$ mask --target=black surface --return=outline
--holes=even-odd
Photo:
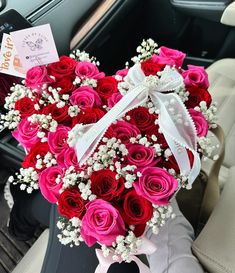
[[[19,144],[12,136],[10,131],[6,129],[1,132],[0,133],[0,145],[1,163],[2,167],[9,168],[13,168],[11,169],[17,170],[21,167],[21,163],[25,157],[25,153],[22,146],[19,146]]]
[[[79,48],[88,52],[97,57],[101,64],[100,68],[109,75],[116,72],[116,71],[125,67],[125,63],[131,59],[136,53],[136,47],[142,42],[142,38],[149,38],[147,32],[142,36],[142,27],[144,24],[144,17],[143,19],[145,5],[147,1],[131,0],[119,0],[112,7],[78,46]]]
[[[15,10],[12,9],[0,15],[0,44],[2,40],[3,33],[9,33],[12,31],[14,31],[30,27],[32,26],[24,17]]]
[[[1,4],[0,11],[4,9],[6,5],[6,0],[1,0],[0,2]]]
[[[31,239],[25,242],[21,241],[19,241],[14,237],[11,236],[8,231],[7,224],[9,219],[9,215],[10,211],[8,206],[4,198],[3,194],[3,190],[1,188],[0,193],[0,206],[1,210],[0,219],[0,273],[10,273],[20,261],[35,241],[40,235],[43,229],[39,228],[38,228]]]
[[[153,38],[160,46],[162,45],[180,50],[186,53],[190,58],[198,58],[205,59],[206,66],[216,60],[223,58],[234,58],[235,54],[235,49],[234,45],[235,35],[234,28],[220,23],[213,14],[213,20],[207,16],[203,17],[198,17],[197,15],[183,12],[172,5],[170,0],[147,0],[144,5],[143,14],[136,23],[136,31],[140,31],[140,42],[142,37],[148,38],[149,37]],[[195,59],[195,63],[203,63],[202,59],[198,61]],[[139,27],[139,26],[141,26],[141,32]]]
[[[46,200],[44,198],[41,194],[39,190],[34,190],[30,195],[25,191],[20,190],[20,185],[15,185],[11,184],[11,191],[14,201],[14,205],[12,209],[10,214],[9,229],[10,234],[19,240],[25,241],[33,237],[35,232],[39,226],[48,227],[49,223],[49,217],[51,204]]]

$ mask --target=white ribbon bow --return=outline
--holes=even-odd
[[[130,255],[130,259],[131,261],[135,261],[139,268],[139,272],[142,273],[151,273],[151,272],[148,266],[143,263],[136,255],[144,254],[149,255],[153,254],[157,249],[155,245],[148,239],[145,237],[142,238],[141,246],[137,253]],[[99,263],[96,269],[95,273],[107,273],[110,266],[115,262],[112,258],[112,252],[108,257],[104,257],[103,254],[103,253],[100,249],[96,249],[96,254],[99,261]],[[121,263],[121,258],[120,261]]]
[[[188,184],[191,185],[200,172],[201,164],[199,156],[196,151],[197,147],[196,138],[197,136],[195,126],[185,106],[178,95],[174,93],[169,93],[169,91],[173,91],[183,85],[183,78],[176,70],[166,66],[160,78],[153,76],[146,77],[143,72],[139,63],[131,67],[125,79],[131,87],[125,96],[96,123],[82,126],[79,130],[79,135],[75,145],[76,152],[78,161],[80,165],[84,164],[91,154],[92,154],[108,128],[113,122],[122,117],[129,111],[144,104],[150,96],[153,104],[159,109],[159,127],[165,138],[178,164],[181,174],[188,177]],[[186,149],[190,150],[194,156],[194,161],[191,169],[188,154]]]

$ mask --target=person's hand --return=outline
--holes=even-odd
[[[194,238],[194,232],[192,227],[180,211],[176,200],[172,199],[172,205],[174,214],[173,218],[168,220],[164,226],[160,228],[158,235],[152,233],[150,229],[147,233],[147,237],[156,244],[157,250],[151,255],[147,256],[151,272],[154,273],[200,273],[204,272],[197,260],[192,254],[191,250],[191,246]]]

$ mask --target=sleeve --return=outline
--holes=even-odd
[[[10,188],[11,192],[14,202],[14,204],[10,213],[10,219],[8,229],[10,235],[14,237],[18,240],[26,241],[32,238],[35,232],[36,228],[40,225],[47,228],[49,224],[51,204],[46,200],[44,198],[41,194],[39,190],[36,190],[29,194],[25,191],[20,190],[19,185],[15,185],[11,184]]]
[[[191,248],[194,236],[194,232],[192,227],[180,211],[176,202],[174,200],[173,205],[175,216],[173,219],[171,219],[160,229],[159,234],[155,235],[149,230],[147,234],[148,238],[155,243],[156,243],[157,249],[153,254],[147,257],[150,267],[152,273],[203,273],[205,272],[200,264],[196,258],[192,253]]]

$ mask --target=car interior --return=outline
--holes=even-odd
[[[234,214],[235,205],[233,201],[235,192],[234,180],[235,176],[235,113],[234,109],[235,101],[235,2],[231,0],[32,0],[0,0],[0,35],[6,32],[49,23],[51,27],[59,55],[67,55],[74,49],[84,50],[94,56],[100,61],[102,70],[111,75],[117,70],[125,67],[125,62],[135,55],[136,48],[143,39],[151,38],[161,45],[180,50],[187,54],[183,69],[189,64],[204,66],[209,76],[210,90],[214,100],[218,103],[218,123],[224,131],[225,137],[225,155],[219,176],[219,183],[221,191],[220,199],[207,223],[197,238],[193,247],[196,256],[209,272],[235,272],[235,218],[226,216]],[[24,152],[6,129],[0,132],[0,152],[1,156],[0,175],[0,210],[0,273],[40,273],[47,246],[49,229],[39,230],[34,239],[27,243],[15,242],[6,232],[7,221],[9,210],[4,199],[4,188],[9,176],[20,168],[24,156]],[[203,171],[208,174],[212,164],[210,159],[202,163]],[[225,238],[218,235],[224,230],[224,225],[229,226]],[[222,247],[230,242],[234,243],[227,251]],[[12,248],[17,250],[10,253],[8,249],[8,244],[12,244]],[[213,235],[208,229],[213,226]],[[18,256],[13,256],[18,251]]]

